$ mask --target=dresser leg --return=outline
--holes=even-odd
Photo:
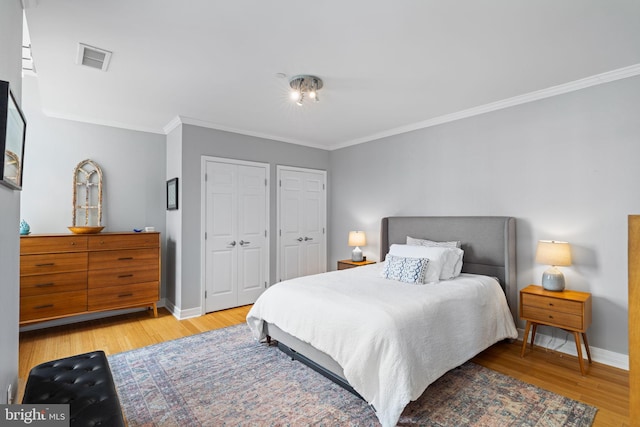
[[[534,323],[532,325],[531,343],[531,348],[533,349],[535,341],[536,331],[537,333],[537,328],[538,324]]]
[[[578,332],[573,332],[574,337],[576,345],[577,352],[580,369],[582,375],[584,376],[585,374],[584,363],[582,353],[582,347],[580,339],[580,333]]]
[[[154,302],[152,307],[153,311],[154,318],[157,318],[158,316],[157,308],[157,304]]]
[[[586,333],[583,332],[581,335],[582,335],[583,340],[588,358],[589,363],[592,363],[592,359],[591,357],[590,350],[587,338]]]
[[[528,339],[529,331],[530,331],[531,323],[530,321],[527,321],[523,338],[523,341],[521,353],[521,357],[524,357],[525,352]]]

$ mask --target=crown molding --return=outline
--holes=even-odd
[[[391,129],[364,137],[355,139],[331,146],[330,151],[375,140],[405,133],[438,125],[486,113],[548,98],[602,84],[640,75],[640,63],[585,78],[506,99],[438,117],[408,125]]]

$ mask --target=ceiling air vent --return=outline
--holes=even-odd
[[[89,67],[98,69],[106,72],[113,52],[80,43],[78,45],[78,54],[76,63],[82,65]]]

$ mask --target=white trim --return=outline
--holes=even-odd
[[[179,320],[183,320],[202,316],[204,314],[201,309],[198,307],[182,310],[178,308],[174,305],[171,302],[167,301],[167,305],[166,307],[175,318]]]
[[[277,141],[299,145],[320,149],[327,150],[327,146],[320,144],[314,144],[301,140],[293,138],[289,138],[277,135],[235,128],[218,124],[204,120],[182,116],[177,116],[181,124],[191,125],[218,130],[238,134]],[[175,117],[171,123],[164,127],[167,128],[175,121]],[[173,124],[174,128],[177,125]]]
[[[206,163],[211,162],[224,163],[265,168],[266,175],[265,216],[265,225],[267,234],[265,247],[266,253],[265,277],[268,287],[270,280],[270,264],[271,260],[270,255],[271,230],[270,225],[270,204],[271,184],[270,163],[257,162],[201,155],[201,179],[200,183],[201,193],[200,219],[201,217],[200,232],[200,263],[201,269],[200,273],[201,295],[201,302],[200,309],[201,315],[207,314],[206,307],[205,293],[206,289],[206,242],[204,236],[206,229],[206,184],[205,180],[206,168]]]
[[[575,342],[572,334],[559,329],[553,328],[553,336],[546,335],[538,333],[536,335],[535,345],[541,347],[567,354],[572,356],[577,357],[577,352]],[[629,371],[629,356],[624,354],[614,352],[596,347],[590,346],[592,361]],[[523,329],[518,329],[519,339],[521,342],[524,335]],[[586,351],[584,345],[582,345],[582,351],[586,361]],[[556,336],[556,331],[560,334],[567,334],[560,336]],[[576,361],[576,367],[578,366]]]
[[[43,114],[48,117],[53,118],[91,124],[98,125],[143,132],[164,135],[164,130],[153,127],[139,126],[111,120],[106,120],[95,118],[87,118],[87,117],[63,113],[58,113],[54,111],[43,109]]]
[[[169,122],[163,127],[163,133],[167,135],[176,128],[182,124],[182,122],[180,116],[176,116]]]
[[[408,125],[391,129],[378,133],[344,142],[331,146],[328,150],[334,150],[412,131],[426,128],[494,111],[519,105],[575,91],[597,85],[635,76],[640,75],[640,64],[637,64],[618,69],[559,85],[521,95],[453,113]]]

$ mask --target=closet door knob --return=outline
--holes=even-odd
[[[298,237],[300,238],[296,239],[297,241],[302,242],[304,239],[302,237]]]
[[[239,242],[241,246],[247,245],[251,243],[248,241],[244,241],[242,240]]]
[[[309,241],[313,240],[313,238],[307,237],[305,235],[304,241]]]
[[[228,243],[228,245],[234,247],[236,245],[236,241],[231,241],[233,242]]]

